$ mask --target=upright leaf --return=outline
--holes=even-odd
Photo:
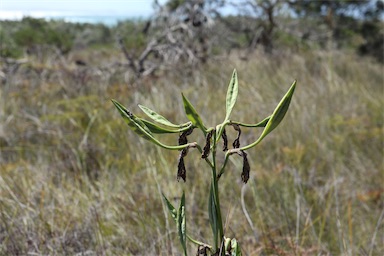
[[[162,192],[162,196],[167,207],[171,215],[175,222],[176,223],[178,223],[178,212],[175,208],[169,201],[163,193]],[[200,241],[194,239],[187,234],[186,235],[187,239],[191,241],[192,243],[203,246],[210,248],[210,246]]]
[[[289,90],[287,92],[283,97],[273,112],[268,121],[262,133],[258,139],[253,143],[243,147],[239,149],[242,150],[246,150],[255,146],[262,141],[262,139],[266,137],[269,133],[277,127],[283,119],[288,109],[296,86],[296,81],[294,81],[291,86]]]
[[[185,194],[184,191],[180,202],[177,218],[177,222],[179,238],[184,251],[184,255],[187,255],[186,242],[186,224],[185,205]]]
[[[294,81],[287,93],[284,96],[275,109],[270,118],[261,136],[265,136],[277,127],[283,119],[288,109],[296,86],[296,81]]]
[[[206,130],[207,130],[202,121],[199,115],[193,106],[187,98],[182,94],[183,101],[185,112],[187,117],[192,123],[194,125],[199,128],[206,134]]]
[[[175,128],[179,128],[181,126],[172,123],[166,119],[166,118],[149,108],[142,105],[138,105],[143,112],[149,117],[153,120],[161,124],[171,127]]]
[[[163,193],[162,194],[163,198],[165,203],[166,203],[168,209],[172,217],[176,222],[177,220],[177,210],[175,208],[169,201]]]
[[[226,101],[226,114],[225,121],[229,119],[230,115],[235,104],[237,99],[238,93],[238,81],[236,69],[233,72],[228,88],[227,92]]]

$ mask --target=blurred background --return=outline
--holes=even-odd
[[[186,158],[187,182],[176,182],[178,152],[157,148],[130,131],[109,100],[116,99],[138,116],[144,115],[136,105],[141,104],[155,110],[174,123],[186,123],[180,92],[184,93],[197,109],[207,126],[214,126],[222,121],[225,115],[225,95],[232,71],[236,67],[239,78],[239,98],[232,115],[233,120],[248,123],[256,123],[272,113],[273,109],[295,79],[298,85],[289,110],[281,125],[258,146],[248,151],[252,177],[245,186],[241,181],[242,160],[233,158],[220,181],[222,210],[226,223],[226,236],[237,238],[245,255],[379,255],[384,249],[384,162],[384,114],[384,2],[379,0],[350,1],[264,0],[62,1],[20,1],[2,0],[0,8],[0,255],[181,255],[176,227],[161,201],[162,191],[177,206],[183,189],[186,193],[187,228],[192,237],[207,243],[212,243],[207,210],[210,175],[209,170],[198,154],[192,151]],[[262,131],[243,129],[241,145],[252,143]],[[168,135],[159,139],[167,144],[177,144],[178,136]],[[203,144],[205,139],[193,134],[191,139]],[[227,131],[230,142],[236,138],[235,131]],[[189,252],[194,256],[198,249],[189,243]]]

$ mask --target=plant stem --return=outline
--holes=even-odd
[[[218,185],[218,179],[216,173],[217,173],[216,168],[216,132],[213,133],[214,136],[212,150],[212,160],[213,164],[212,171],[212,180],[214,195],[214,199],[216,208],[216,212],[217,216],[216,216],[218,224],[219,233],[220,239],[219,238],[220,243],[217,242],[219,241],[215,241],[215,245],[217,247],[214,249],[218,249],[218,245],[220,245],[221,246],[224,235],[222,217],[221,213],[219,196]]]

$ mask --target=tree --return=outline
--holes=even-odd
[[[146,45],[142,51],[134,53],[127,50],[124,46],[124,38],[119,38],[119,43],[129,63],[129,66],[134,73],[136,78],[154,73],[157,69],[163,69],[176,64],[185,63],[193,65],[207,62],[212,53],[212,46],[216,39],[213,25],[215,21],[212,16],[213,12],[223,4],[222,0],[171,0],[162,5],[155,1],[154,2],[155,13],[145,25],[142,30],[142,34],[145,35]]]

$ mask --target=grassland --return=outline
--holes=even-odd
[[[368,59],[363,59],[344,52],[306,52],[269,56],[256,52],[247,63],[232,55],[220,62],[211,63],[187,73],[180,69],[131,84],[124,70],[114,69],[107,65],[122,57],[120,52],[98,50],[72,53],[65,59],[46,56],[39,59],[32,58],[26,63],[19,66],[2,64],[7,71],[0,87],[0,255],[181,255],[175,227],[161,200],[162,191],[177,204],[183,189],[187,193],[187,228],[194,237],[209,243],[211,237],[205,198],[209,188],[210,173],[197,152],[191,152],[186,159],[187,183],[176,182],[177,153],[157,148],[130,132],[109,100],[115,98],[140,116],[139,103],[157,110],[173,122],[187,122],[182,110],[181,91],[192,101],[208,125],[215,125],[223,119],[226,88],[233,68],[237,69],[239,76],[239,99],[233,113],[232,119],[252,123],[268,116],[294,79],[299,82],[289,111],[282,124],[257,147],[248,152],[252,170],[250,180],[246,186],[241,183],[241,159],[234,158],[221,181],[221,195],[222,211],[226,218],[226,236],[238,238],[245,255],[378,255],[384,251],[383,224],[384,204],[383,127],[384,121],[383,66]],[[257,136],[253,131],[243,130],[242,144],[253,141]],[[79,56],[87,61],[88,67],[77,67],[71,61]],[[178,138],[170,136],[164,140],[175,144]],[[196,254],[196,249],[190,245],[190,255]],[[230,140],[234,140],[234,133],[228,133]]]

